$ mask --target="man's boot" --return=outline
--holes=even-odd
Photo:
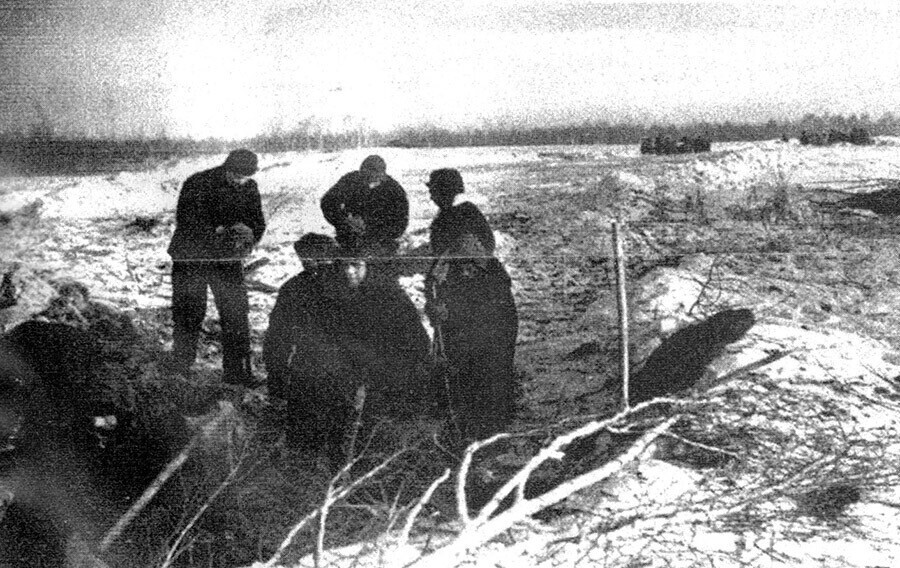
[[[195,363],[199,339],[199,329],[195,332],[191,331],[184,322],[180,324],[176,321],[173,331],[173,345],[171,350],[163,356],[160,366],[160,371],[173,375],[180,374],[184,376],[188,376],[191,366]]]
[[[256,379],[253,374],[249,354],[241,357],[223,357],[223,382],[227,384],[254,388],[261,385],[262,381]]]

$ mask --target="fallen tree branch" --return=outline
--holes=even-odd
[[[640,455],[658,437],[675,423],[681,417],[677,415],[658,425],[635,442],[627,452],[601,467],[570,480],[543,494],[529,500],[520,500],[504,512],[489,520],[481,521],[482,515],[474,522],[469,523],[452,543],[413,562],[409,566],[444,568],[456,565],[464,553],[481,546],[516,523],[566,498],[576,492],[611,476]],[[577,437],[573,432],[554,441],[551,447],[565,445]],[[586,435],[597,431],[585,428],[574,431]],[[546,459],[548,452],[543,452],[531,460]],[[556,444],[559,439],[567,439],[564,443]],[[498,500],[499,491],[492,501]],[[602,427],[597,423],[590,426]]]
[[[382,471],[399,456],[403,454],[406,450],[399,450],[385,459],[378,465],[359,478],[348,484],[335,490],[326,501],[328,508],[332,503],[342,500],[358,487]],[[304,516],[288,533],[276,552],[265,562],[252,564],[253,568],[271,568],[277,564],[298,533],[310,522],[322,513],[325,505]],[[333,487],[334,481],[344,476],[357,461],[354,460],[343,467],[334,477],[329,484],[329,490]]]
[[[653,399],[624,410],[607,419],[591,422],[566,434],[556,437],[548,446],[544,448],[499,489],[479,514],[477,521],[483,523],[492,515],[503,500],[516,488],[521,488],[518,492],[522,496],[524,486],[535,469],[550,459],[561,459],[564,455],[563,449],[575,440],[591,435],[616,423],[625,418],[659,402],[664,399]]]

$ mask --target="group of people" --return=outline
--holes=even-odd
[[[450,420],[461,439],[478,439],[502,430],[513,417],[515,395],[513,361],[518,322],[509,276],[494,254],[496,240],[486,219],[472,202],[455,203],[465,189],[460,171],[448,168],[432,171],[426,186],[439,211],[431,226],[430,240],[432,261],[425,278],[426,314],[435,333],[429,339],[415,306],[396,280],[399,242],[409,223],[409,201],[404,188],[386,172],[386,162],[373,154],[329,189],[320,200],[323,216],[334,227],[335,237],[308,232],[293,245],[304,269],[280,288],[265,337],[263,355],[270,394],[287,401],[286,431],[296,445],[327,449],[334,460],[343,453],[343,434],[349,420],[380,416],[400,418],[435,412]],[[176,212],[176,228],[168,251],[172,258],[173,349],[166,359],[169,371],[186,373],[195,359],[200,328],[206,312],[207,288],[212,291],[222,326],[223,379],[226,383],[251,387],[261,384],[251,367],[247,292],[243,279],[243,262],[266,230],[259,190],[252,176],[258,171],[258,157],[243,148],[230,153],[222,165],[190,176],[181,189]],[[361,391],[366,401],[358,408]]]

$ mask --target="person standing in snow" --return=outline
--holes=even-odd
[[[223,378],[225,383],[249,386],[255,386],[250,360],[249,305],[243,272],[243,260],[260,240],[266,227],[257,184],[251,177],[257,172],[258,160],[256,154],[245,148],[231,151],[222,165],[191,175],[184,183],[179,196],[176,212],[176,226],[168,251],[173,260],[172,279],[173,348],[167,360],[171,372],[186,373],[195,360],[200,328],[206,313],[208,287],[212,292],[221,321],[223,360]]]
[[[518,325],[517,309],[511,290],[511,279],[498,259],[494,256],[495,240],[489,224],[478,208],[470,202],[454,203],[456,196],[464,192],[463,178],[457,169],[445,168],[432,171],[426,186],[439,211],[430,228],[430,246],[435,258],[425,280],[426,312],[435,330],[435,351],[445,365],[443,372],[446,409],[462,440],[482,439],[503,430],[514,417],[517,387],[513,364]]]

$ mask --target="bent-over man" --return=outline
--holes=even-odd
[[[326,220],[335,227],[337,243],[351,256],[392,256],[398,249],[398,240],[407,228],[409,219],[409,205],[406,193],[400,184],[386,173],[386,163],[380,156],[372,155],[364,159],[358,170],[350,172],[341,177],[336,184],[327,191],[321,200],[321,209]]]

